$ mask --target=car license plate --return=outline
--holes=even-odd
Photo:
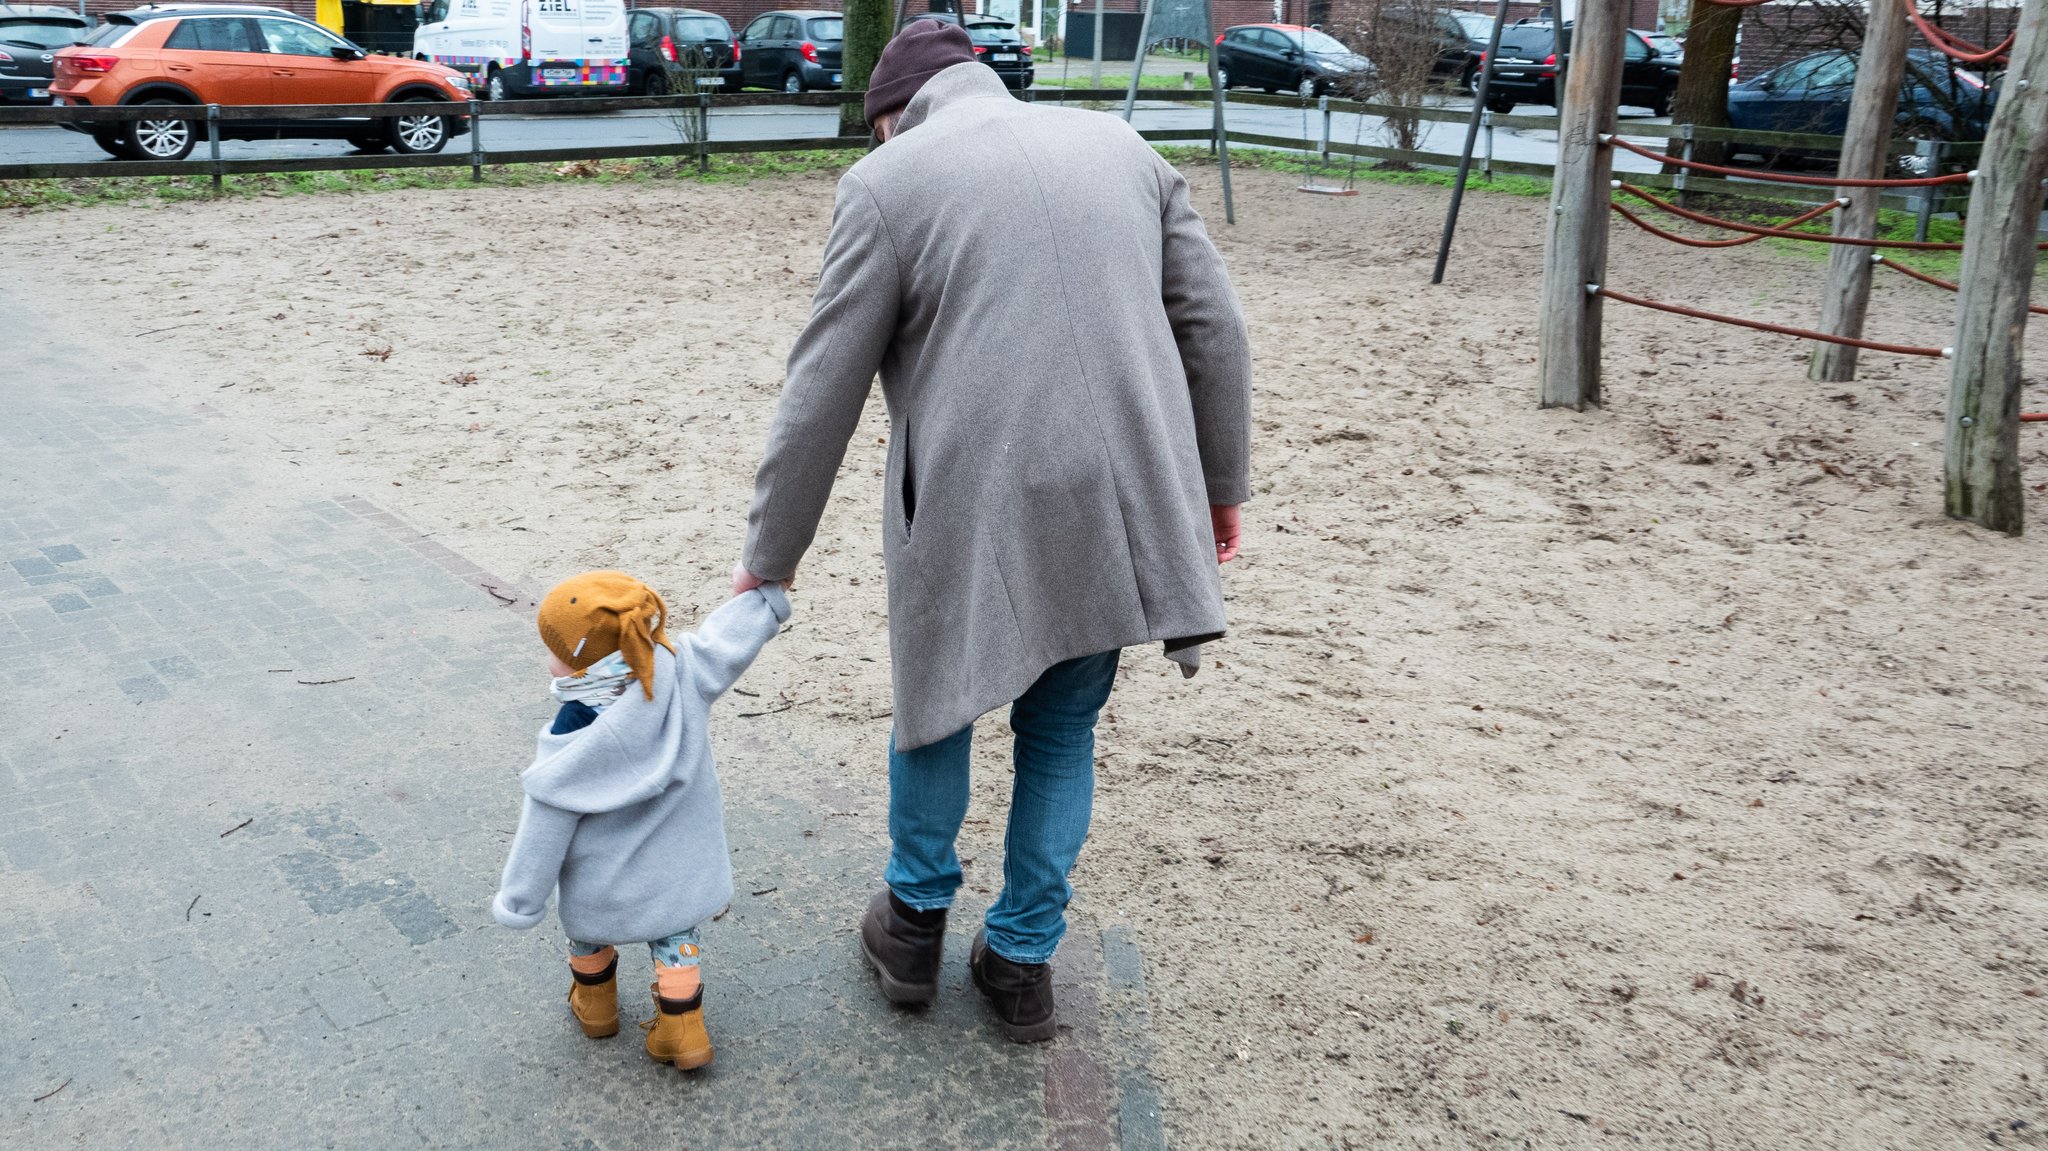
[[[993,53],[992,58],[995,62],[1002,63],[1016,63],[1019,57],[1014,53]]]
[[[573,81],[578,77],[575,69],[553,68],[545,68],[540,71],[544,80],[567,81]]]
[[[837,84],[842,82],[841,74],[832,74],[830,83]]]
[[[26,90],[26,97],[30,99],[39,99],[50,94],[48,89],[43,89],[31,88]]]
[[[709,77],[699,77],[698,82],[699,86],[706,87],[716,87],[723,86],[724,82],[723,77],[715,76]]]

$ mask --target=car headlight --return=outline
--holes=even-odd
[[[458,74],[445,77],[447,85],[466,96],[471,93],[471,85],[469,79],[464,75]]]

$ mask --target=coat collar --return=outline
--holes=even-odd
[[[976,99],[996,98],[1013,99],[1007,87],[993,70],[977,60],[953,65],[931,77],[911,100],[898,120],[896,131],[899,135],[923,122],[940,109],[955,103]]]

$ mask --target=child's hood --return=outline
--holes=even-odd
[[[527,795],[554,808],[585,814],[615,810],[648,800],[684,778],[692,768],[683,709],[679,705],[676,657],[665,648],[655,648],[654,698],[648,701],[639,690],[629,690],[587,727],[565,735],[540,734],[535,762],[520,776]]]

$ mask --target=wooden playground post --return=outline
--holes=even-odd
[[[1838,169],[1838,179],[1870,180],[1883,177],[1911,28],[1898,0],[1871,0]],[[1863,334],[1874,267],[1866,248],[1831,244],[1819,332],[1859,339]],[[1838,188],[1838,195],[1849,202],[1835,212],[1833,235],[1867,239],[1874,237],[1881,200],[1880,188]],[[1860,348],[1816,341],[1811,354],[1808,375],[1814,381],[1853,381]]]
[[[2041,182],[2048,173],[2048,3],[2026,3],[1973,183],[1962,259],[1945,441],[1945,509],[1949,515],[2017,536],[2023,529],[2023,503],[2018,448],[2022,345],[2037,251],[2036,241],[2042,201]]]
[[[1630,6],[1625,0],[1579,0],[1559,113],[1559,139],[1546,241],[1540,322],[1538,367],[1542,408],[1568,406],[1577,409],[1600,402],[1600,377],[1602,300],[1588,290],[1605,279],[1613,148],[1602,140],[1616,126],[1626,22]]]

